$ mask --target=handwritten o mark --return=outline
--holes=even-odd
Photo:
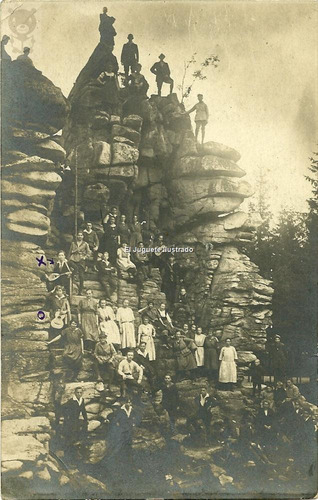
[[[44,312],[40,310],[41,311],[38,311],[37,315],[38,319],[43,320],[45,318],[45,314]]]

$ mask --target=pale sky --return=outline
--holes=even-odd
[[[52,1],[2,4],[2,34],[9,34],[16,45],[16,41],[7,21],[11,10],[17,7],[30,10],[34,7],[37,24],[33,33],[34,41],[31,54],[35,66],[39,69],[68,95],[77,76],[99,41],[99,14],[105,4],[108,8],[108,14],[115,17],[116,36],[114,54],[120,59],[121,48],[129,33],[133,33],[139,48],[142,71],[150,83],[150,93],[156,92],[154,77],[149,70],[161,52],[165,53],[176,86],[181,83],[184,62],[196,52],[199,63],[211,54],[217,54],[220,59],[219,68],[208,68],[206,81],[196,83],[190,96],[185,102],[187,110],[195,103],[197,93],[202,93],[210,111],[210,117],[205,139],[223,143],[238,150],[242,156],[239,164],[247,173],[246,179],[254,184],[257,168],[268,172],[269,186],[269,200],[275,213],[284,205],[299,210],[306,210],[305,199],[310,195],[310,187],[304,179],[312,151],[317,151],[317,105],[318,43],[317,2],[243,2],[239,1],[209,2],[192,1],[176,2],[117,0],[112,2]],[[163,95],[169,90],[167,85],[163,91]],[[7,52],[13,53],[9,44]]]

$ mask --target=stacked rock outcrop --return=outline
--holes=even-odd
[[[50,271],[50,265],[44,251],[51,233],[51,216],[56,191],[62,180],[65,151],[60,143],[61,137],[56,135],[64,124],[68,110],[68,104],[61,91],[39,71],[22,63],[12,62],[2,67],[2,84],[5,97],[3,101],[2,198],[3,239],[2,244],[2,302],[3,420],[3,436],[2,455],[7,491],[10,491],[11,475],[14,479],[13,491],[39,482],[48,483],[59,470],[54,462],[48,460],[48,444],[50,437],[50,422],[47,415],[52,408],[50,392],[49,354],[46,344],[48,337],[48,318],[39,319],[37,314],[44,304],[46,288],[42,278],[44,269]],[[43,257],[44,264],[39,267],[39,260]]]

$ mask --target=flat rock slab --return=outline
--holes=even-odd
[[[51,427],[49,419],[45,417],[33,417],[26,419],[17,419],[3,420],[2,425],[2,432],[3,436],[7,435],[16,434],[41,433],[49,431]]]
[[[196,179],[199,177],[216,177],[220,176],[231,177],[243,177],[246,173],[237,165],[232,161],[221,157],[211,156],[186,156],[179,159],[175,164],[173,168],[173,178],[186,177],[191,177]]]
[[[217,156],[231,160],[235,162],[239,161],[241,157],[240,153],[234,149],[225,145],[211,141],[209,141],[198,148],[200,154],[205,155],[213,155]]]
[[[47,456],[47,450],[44,445],[32,436],[16,435],[3,435],[2,442],[2,459],[5,461],[17,460],[18,461],[30,461],[35,462],[41,457]]]

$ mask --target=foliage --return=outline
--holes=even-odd
[[[264,173],[260,172],[257,179],[257,196],[255,201],[250,204],[249,211],[261,213],[263,222],[256,232],[255,246],[245,250],[253,262],[259,266],[261,274],[265,277],[272,280],[274,289],[273,304],[273,329],[270,334],[279,333],[289,349],[293,370],[297,371],[299,367],[300,353],[304,351],[313,354],[316,342],[315,333],[317,325],[317,282],[318,218],[318,155],[311,159],[310,174],[305,178],[312,184],[312,195],[308,201],[309,212],[303,213],[285,209],[281,211],[276,221],[267,202],[268,182]]]
[[[209,66],[217,67],[220,61],[217,55],[211,55],[204,60],[203,62],[199,63],[199,67],[193,71],[191,75],[192,79],[190,83],[186,83],[186,79],[188,75],[190,67],[196,66],[197,62],[196,57],[197,53],[194,53],[189,60],[184,62],[184,71],[181,85],[178,85],[178,88],[181,92],[181,102],[188,98],[192,90],[193,86],[197,80],[206,80],[207,78],[205,71]]]

